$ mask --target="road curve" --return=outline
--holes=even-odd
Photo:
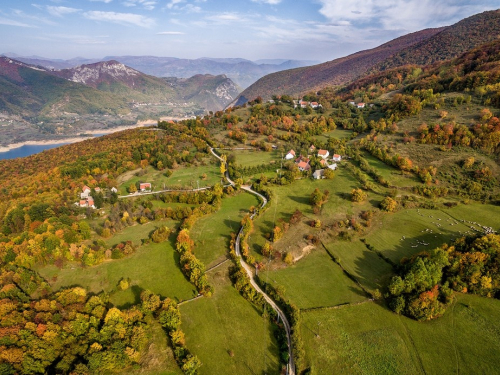
[[[284,313],[274,301],[263,291],[254,278],[252,267],[245,262],[241,255],[240,246],[240,239],[243,229],[241,227],[235,242],[235,251],[242,266],[249,277],[251,285],[263,296],[267,303],[269,303],[276,312],[282,321],[286,331],[289,354],[289,360],[287,372],[288,375],[295,375],[295,366],[293,357],[291,337],[291,327]],[[265,207],[268,202],[266,197],[246,186],[241,186],[242,189],[261,198],[263,203],[262,202],[261,208]],[[226,168],[226,179],[233,187],[235,184],[230,178]],[[210,148],[211,153],[220,160],[223,160],[214,152],[214,148]],[[251,215],[251,219],[255,218],[256,213]]]

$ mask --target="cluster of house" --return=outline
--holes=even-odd
[[[324,177],[324,169],[329,168],[327,169],[335,170],[337,166],[336,162],[341,162],[341,155],[334,154],[330,160],[334,163],[329,164],[329,158],[330,154],[328,150],[319,149],[317,152],[317,156],[322,159],[320,159],[320,163],[323,168],[321,169],[317,169],[313,174],[313,178],[320,179]],[[285,160],[290,160],[294,159],[294,161],[300,171],[309,171],[311,168],[309,155],[306,157],[301,155],[297,156],[294,150],[292,149],[285,155]],[[316,151],[315,145],[311,145],[309,149],[309,153],[312,154]]]
[[[79,202],[75,203],[80,207],[88,207],[95,208],[94,202],[94,198],[90,195],[91,191],[91,188],[87,186],[83,186],[81,194],[80,192],[80,198]],[[98,193],[102,191],[100,187],[95,187],[94,190],[97,194]],[[113,193],[117,193],[118,190],[114,187],[113,187],[109,190]]]
[[[309,102],[301,100],[300,99],[299,103],[301,107],[301,108],[305,108],[309,106],[314,109],[321,107],[323,106],[317,102]]]
[[[355,101],[350,101],[349,104],[358,108],[358,109],[362,109],[369,105],[369,107],[373,107],[375,105],[373,104],[367,104],[363,102],[356,103]]]

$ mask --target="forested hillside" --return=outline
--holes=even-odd
[[[103,372],[213,374],[265,373],[280,374],[293,367],[296,373],[455,373],[498,373],[498,347],[500,343],[500,221],[500,41],[492,41],[445,61],[426,66],[410,65],[388,69],[342,87],[332,86],[305,95],[298,106],[290,95],[274,95],[271,103],[258,98],[243,105],[181,121],[161,121],[154,127],[131,130],[54,149],[27,158],[0,162],[0,372],[90,374]],[[166,80],[174,86],[184,82]]]
[[[437,29],[424,30],[398,38],[371,50],[364,51],[319,65],[276,73],[264,77],[241,93],[238,104],[242,104],[246,100],[252,100],[259,96],[268,99],[273,94],[299,96],[311,91],[317,91],[326,87],[344,85],[359,77],[369,74],[374,74],[380,71],[408,64],[426,65],[438,61],[446,60],[457,56],[464,52],[490,41],[497,39],[500,32],[500,11],[489,11],[470,17],[450,26]]]

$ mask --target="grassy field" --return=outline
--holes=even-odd
[[[467,226],[451,218],[447,213],[448,211],[417,209],[408,209],[392,214],[386,214],[379,220],[375,222],[370,232],[366,237],[366,241],[385,256],[397,264],[402,257],[408,257],[424,250],[430,250],[442,244],[460,236],[471,229]]]
[[[363,287],[373,292],[376,289],[383,290],[389,277],[394,273],[391,265],[379,257],[375,252],[368,250],[364,244],[357,239],[349,242],[343,241],[335,241],[324,244],[328,249],[340,262],[345,269],[358,280]]]
[[[476,203],[465,205],[461,204],[448,210],[443,211],[451,217],[460,220],[474,221],[479,223],[485,226],[489,226],[493,227],[496,231],[500,231],[500,206],[481,204]]]
[[[367,298],[366,294],[350,279],[345,275],[340,267],[334,262],[323,248],[319,247],[311,252],[310,254],[292,266],[274,271],[263,271],[260,275],[261,279],[268,282],[274,286],[280,285],[285,288],[285,296],[300,309],[333,306],[341,304],[359,302]]]
[[[124,195],[128,194],[127,189],[130,185],[139,182],[148,182],[152,184],[153,191],[158,190],[163,190],[164,185],[166,189],[173,187],[185,187],[194,188],[207,186],[211,186],[220,181],[220,173],[219,166],[211,159],[207,159],[207,165],[183,167],[173,170],[173,174],[169,177],[164,176],[164,171],[160,171],[150,166],[146,167],[143,174],[140,169],[134,173],[127,172],[118,178],[119,182],[118,190],[120,195]],[[206,180],[202,177],[206,173]],[[136,174],[140,172],[140,177]]]
[[[152,232],[162,225],[165,225],[172,228],[178,224],[170,220],[167,220],[163,222],[149,222],[145,224],[136,224],[132,226],[126,228],[121,231],[105,241],[107,246],[111,247],[121,242],[128,241],[128,240],[132,241],[135,246],[139,246],[142,239],[147,239]]]
[[[384,307],[374,303],[370,303],[333,310],[312,311],[303,313],[302,333],[304,338],[307,357],[312,374],[345,373],[379,374],[383,373],[406,374],[430,374],[469,373],[498,374],[498,352],[500,345],[500,301],[475,296],[459,295],[454,306],[450,307],[442,318],[429,322],[421,323],[396,315]]]
[[[207,268],[227,258],[229,251],[230,232],[237,233],[240,227],[240,223],[243,217],[248,213],[251,206],[257,206],[259,202],[255,196],[247,193],[241,192],[234,196],[223,199],[221,207],[219,211],[211,215],[202,218],[198,220],[190,231],[191,237],[195,243],[194,251],[196,255],[207,267]]]
[[[403,172],[397,169],[386,164],[367,153],[363,153],[363,158],[365,158],[371,167],[375,168],[380,175],[390,183],[388,184],[398,187],[412,186],[421,185],[421,183],[417,177],[410,173],[403,174]]]
[[[93,293],[97,293],[101,291],[110,292],[114,290],[121,279],[127,277],[131,279],[131,287],[124,291],[118,291],[111,296],[111,301],[115,306],[126,307],[139,302],[140,293],[147,288],[162,296],[183,300],[189,299],[197,294],[195,289],[184,276],[179,269],[179,259],[178,254],[173,248],[170,242],[157,244],[152,243],[141,247],[137,252],[123,259],[107,261],[97,266],[84,268],[74,265],[69,265],[61,270],[53,266],[45,266],[39,270],[40,274],[50,281],[54,275],[58,277],[53,286],[54,290],[70,286],[81,286]]]
[[[275,198],[270,201],[268,209],[255,220],[256,233],[251,238],[250,245],[255,257],[259,257],[258,252],[265,241],[265,234],[271,232],[277,220],[281,218],[288,222],[293,212],[297,209],[301,211],[307,220],[320,219],[325,226],[337,220],[344,219],[349,215],[355,215],[364,210],[373,209],[384,198],[369,191],[367,202],[353,204],[350,199],[351,190],[360,186],[359,182],[344,168],[340,168],[335,173],[335,177],[331,180],[318,180],[304,179],[296,181],[293,184],[279,187],[271,187]],[[274,247],[279,250],[293,251],[298,246],[302,246],[300,239],[308,233],[295,231],[291,229]],[[318,215],[314,214],[310,201],[310,197],[315,188],[329,191],[329,198]]]
[[[280,164],[281,158],[281,153],[275,150],[270,152],[260,151],[239,150],[230,151],[230,153],[235,156],[235,160],[236,164],[244,167],[248,167],[272,163],[270,162],[275,162],[278,169]]]
[[[321,135],[316,136],[312,137],[314,139],[318,141],[326,143],[327,142],[329,138],[335,138],[339,139],[348,138],[352,135],[352,131],[350,130],[346,130],[338,128],[332,131],[324,133]]]
[[[241,297],[231,284],[227,276],[228,268],[226,264],[208,273],[210,281],[215,287],[215,294],[210,298],[203,298],[184,304],[180,306],[182,317],[182,328],[185,333],[187,346],[191,351],[199,357],[203,364],[199,371],[200,374],[278,374],[280,369],[277,356],[278,348],[270,325],[252,305]]]

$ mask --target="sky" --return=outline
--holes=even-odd
[[[76,57],[101,58],[106,56],[145,55],[191,58],[209,57],[259,59],[288,59],[326,61],[376,46],[402,35],[427,28],[450,25],[471,15],[500,7],[500,0],[276,0],[32,0],[0,0],[0,53],[15,53],[22,56],[40,56],[49,58],[68,59]]]

